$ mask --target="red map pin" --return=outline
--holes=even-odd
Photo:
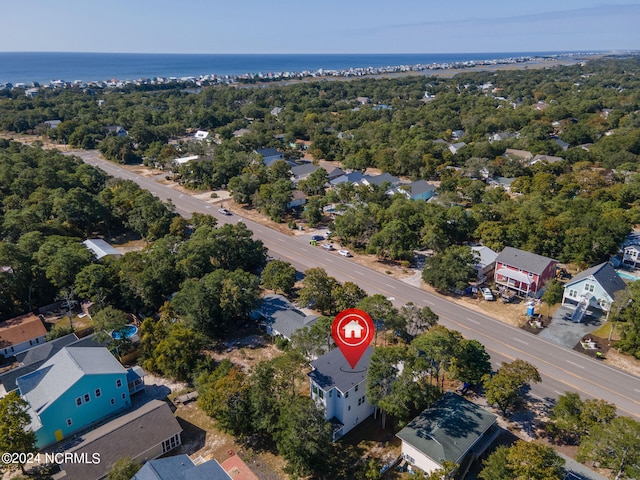
[[[352,369],[354,369],[357,364],[374,337],[374,324],[370,316],[365,312],[359,309],[351,308],[342,311],[335,317],[332,326],[332,335],[334,340]]]

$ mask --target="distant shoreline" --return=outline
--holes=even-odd
[[[495,53],[495,58],[479,58],[482,54],[458,54],[338,55],[332,56],[312,55],[216,56],[142,55],[138,62],[136,55],[91,56],[87,54],[44,54],[40,62],[37,54],[12,55],[0,53],[0,88],[36,88],[42,86],[57,88],[76,86],[101,88],[122,86],[190,82],[199,85],[224,84],[240,85],[277,83],[291,81],[325,79],[345,79],[420,74],[424,75],[449,76],[462,71],[522,68],[542,68],[560,64],[572,64],[603,56],[616,55],[616,52],[512,53]],[[250,73],[216,73],[192,75],[170,75],[176,72],[207,70],[216,72],[254,72]],[[9,82],[6,78],[30,77],[35,81]],[[82,77],[104,78],[92,81],[74,80]],[[49,81],[37,81],[37,78],[58,75]],[[116,72],[120,72],[123,79],[118,79]],[[357,67],[351,65],[374,65]],[[101,62],[103,58],[110,61]],[[319,66],[328,65],[334,68]]]

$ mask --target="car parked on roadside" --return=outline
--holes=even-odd
[[[494,301],[495,299],[494,295],[493,294],[489,288],[485,287],[484,287],[480,289],[484,299],[488,301]]]
[[[313,235],[311,238],[312,241],[321,241],[325,239],[325,237],[320,235]]]
[[[352,256],[350,252],[347,250],[340,249],[342,250],[338,250],[338,254],[345,257],[350,257]]]
[[[218,212],[226,216],[229,216],[233,214],[228,210],[225,208],[221,208],[217,210],[219,211]]]
[[[320,245],[322,246],[321,247],[325,249],[330,251],[334,250],[334,246],[328,243],[324,243]]]

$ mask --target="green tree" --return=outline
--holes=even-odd
[[[319,168],[309,175],[307,179],[300,181],[298,185],[299,189],[309,196],[324,195],[326,186],[329,182],[328,173],[324,168]]]
[[[523,388],[532,382],[539,383],[541,380],[539,373],[534,366],[525,361],[517,359],[510,363],[504,363],[495,375],[486,374],[482,379],[486,398],[489,403],[497,405],[501,410],[504,416],[506,415],[507,409],[512,406],[515,401],[520,395]]]
[[[274,436],[279,453],[287,460],[287,470],[295,475],[321,474],[326,471],[331,457],[332,435],[331,425],[324,419],[324,415],[310,398],[296,396],[283,406],[278,421],[277,430]]]
[[[462,335],[458,332],[454,330],[450,330],[445,327],[440,325],[436,325],[426,332],[414,338],[411,344],[411,349],[414,353],[418,370],[430,373],[430,382],[432,378],[436,380],[436,387],[443,389],[444,385],[445,373],[451,368],[458,353],[459,346],[463,341]]]
[[[599,425],[608,423],[616,417],[616,406],[602,400],[592,399],[582,400],[578,394],[573,392],[566,392],[559,396],[550,414],[547,429],[555,439],[570,444],[579,443],[581,439],[590,434]]]
[[[246,320],[250,312],[256,307],[259,296],[259,281],[257,277],[239,269],[231,272],[223,269],[218,269],[199,279],[190,278],[184,281],[171,302],[172,307],[182,320],[193,329],[210,337],[218,339],[224,337],[234,330],[236,325]]]
[[[298,291],[299,300],[302,305],[308,305],[315,302],[315,307],[323,314],[336,312],[336,301],[334,294],[339,283],[334,278],[327,275],[326,271],[320,268],[314,267],[304,272],[304,278],[302,282],[302,288]]]
[[[110,306],[107,306],[93,315],[94,328],[96,332],[96,340],[103,342],[109,339],[108,349],[120,357],[125,354],[130,350],[132,343],[130,339],[125,336],[125,329],[129,321],[128,313]],[[118,334],[118,338],[112,338],[112,332]]]
[[[396,347],[374,348],[367,372],[367,399],[373,406],[381,409],[381,422],[382,428],[385,428],[386,422],[386,410],[382,407],[393,402],[385,402],[391,394],[392,390],[392,386],[400,373],[398,369],[400,362],[406,358],[406,354],[403,349]]]
[[[357,304],[356,308],[360,309],[369,314],[374,322],[376,332],[374,342],[377,342],[377,338],[378,330],[390,329],[393,330],[404,330],[404,319],[399,315],[398,311],[393,305],[391,301],[381,294],[376,294],[364,298]]]
[[[48,280],[56,287],[60,289],[73,285],[76,276],[80,270],[91,263],[94,258],[93,253],[89,250],[77,239],[54,235],[48,237],[33,256],[43,270]]]
[[[336,286],[335,290],[333,294],[335,298],[337,311],[341,311],[350,308],[355,308],[358,303],[368,296],[366,292],[356,284],[352,282],[345,282],[344,284]]]
[[[202,350],[207,343],[206,337],[180,323],[174,323],[168,327],[166,337],[158,341],[151,355],[143,364],[144,368],[181,381],[191,381],[197,375],[202,358]]]
[[[296,281],[296,277],[297,273],[294,267],[290,263],[280,260],[271,260],[266,266],[261,275],[261,282],[264,287],[273,290],[276,294],[279,291],[289,294],[293,288]]]
[[[490,357],[481,343],[476,340],[463,339],[458,345],[456,349],[456,353],[450,366],[449,371],[450,377],[471,385],[475,385],[480,383],[483,377],[491,372],[491,368]]]
[[[617,480],[627,478],[631,479],[640,477],[640,423],[631,418],[620,416],[606,423],[599,424],[591,431],[589,435],[584,437],[580,445],[577,457],[579,461],[589,460],[599,463],[601,467],[610,469]]]
[[[90,264],[79,271],[75,278],[73,289],[80,298],[87,298],[94,302],[99,308],[103,309],[106,305],[109,298],[112,294],[114,288],[113,283],[109,269],[102,264]]]
[[[288,210],[288,206],[291,201],[294,187],[292,180],[282,178],[272,183],[262,184],[259,189],[255,194],[253,200],[254,205],[271,218],[273,221],[280,222]]]
[[[517,479],[562,480],[565,476],[563,465],[565,461],[550,446],[519,440],[510,447],[500,446],[483,462],[483,468],[479,475],[482,480],[512,480]]]
[[[36,447],[36,435],[32,430],[27,428],[31,422],[31,417],[27,411],[28,403],[19,396],[16,390],[0,399],[0,418],[2,418],[2,422],[0,422],[0,453],[35,453],[38,451]],[[24,463],[19,463],[20,467],[24,474]],[[0,468],[4,466],[2,461]]]
[[[415,230],[408,228],[404,221],[395,219],[389,222],[378,232],[372,235],[367,248],[368,252],[376,254],[380,258],[386,260],[409,260],[413,258],[413,251],[418,245],[418,235]]]
[[[420,308],[411,302],[409,302],[400,309],[400,314],[404,319],[406,326],[406,333],[412,338],[421,333],[426,331],[437,324],[439,317],[427,306]]]
[[[196,378],[196,387],[199,394],[198,403],[206,413],[216,419],[219,425],[225,430],[237,436],[249,434],[251,430],[251,421],[248,388],[245,379],[245,375],[240,369],[225,358],[212,373],[205,372]]]
[[[333,319],[332,317],[321,316],[309,327],[304,327],[296,331],[291,338],[291,343],[305,358],[310,359],[316,358],[335,347],[331,331]]]
[[[126,458],[121,458],[115,461],[106,477],[107,480],[129,480],[141,469],[141,465],[129,457],[124,457]]]
[[[545,284],[545,289],[541,297],[542,301],[547,304],[548,308],[548,312],[547,316],[549,316],[551,307],[556,304],[562,301],[563,293],[563,285],[555,279]]]
[[[309,197],[302,213],[303,220],[304,218],[310,226],[314,226],[318,224],[322,219],[323,209],[326,205],[325,200],[321,197]]]
[[[477,264],[477,255],[468,247],[454,245],[446,248],[442,253],[438,253],[426,259],[422,274],[422,277],[425,282],[437,289],[442,291],[463,290],[467,288],[470,281],[476,277],[475,265]]]

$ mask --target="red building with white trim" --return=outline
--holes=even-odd
[[[503,286],[515,291],[519,294],[525,296],[537,296],[539,292],[549,280],[555,278],[556,268],[558,261],[547,257],[510,247],[507,247],[497,256],[494,277],[495,284]]]

